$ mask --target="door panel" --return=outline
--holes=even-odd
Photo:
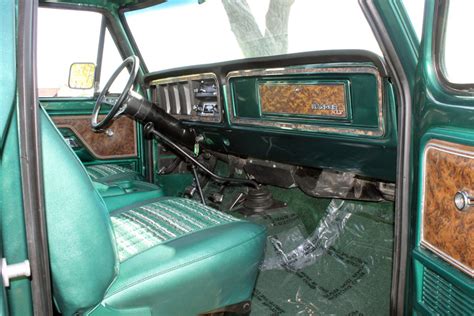
[[[96,133],[91,130],[90,120],[92,111],[95,101],[90,99],[86,100],[76,99],[46,99],[40,100],[42,106],[46,109],[52,120],[63,135],[65,139],[85,165],[108,163],[118,164],[140,172],[142,171],[143,163],[141,159],[143,148],[141,138],[141,130],[136,122],[126,117],[121,117],[114,122],[106,133]]]
[[[460,144],[458,138],[455,142],[442,140],[437,136],[429,139],[424,145],[424,153],[422,157],[422,185],[421,230],[421,245],[429,249],[454,266],[473,276],[474,260],[474,212],[458,210],[453,202],[456,194],[474,187],[474,147]],[[431,131],[428,135],[433,135]]]
[[[415,176],[413,186],[418,193],[415,200],[417,219],[415,225],[417,236],[412,252],[414,273],[413,281],[414,295],[414,312],[425,315],[440,314],[474,315],[474,281],[473,277],[474,249],[474,206],[459,210],[455,203],[456,193],[462,191],[471,196],[474,194],[474,94],[465,87],[453,89],[443,80],[441,62],[444,54],[442,50],[442,37],[447,11],[447,1],[430,0],[426,2],[425,11],[424,31],[417,74],[417,83],[413,103],[414,117],[413,130],[414,162],[411,167]]]
[[[97,133],[92,130],[90,124],[91,117],[82,115],[74,116],[70,116],[53,116],[53,121],[60,130],[65,129],[69,131],[80,140],[80,144],[73,146],[74,139],[68,143],[72,146],[74,150],[85,150],[89,152],[93,158],[98,159],[132,158],[137,157],[137,150],[136,127],[134,121],[127,117],[122,117],[116,120],[112,126],[108,128],[106,133]],[[66,132],[64,130],[63,136]]]

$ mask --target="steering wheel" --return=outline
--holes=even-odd
[[[98,97],[93,110],[91,120],[91,126],[94,131],[103,131],[107,127],[119,116],[124,112],[125,108],[123,104],[129,92],[132,88],[137,76],[139,68],[139,60],[137,56],[132,55],[125,59],[121,65],[116,70],[107,82]],[[111,102],[106,98],[108,91],[121,72],[126,67],[131,71],[126,85],[122,92],[115,102]],[[111,108],[101,122],[98,118],[102,105],[110,106]]]

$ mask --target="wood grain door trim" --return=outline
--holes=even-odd
[[[92,130],[90,124],[90,116],[82,115],[78,116],[53,116],[52,119],[58,128],[67,128],[74,132],[74,133],[95,158],[100,159],[107,159],[128,158],[137,157],[137,134],[135,121],[127,117],[123,116],[116,120],[109,129],[113,132],[113,136],[109,136],[105,133],[97,133]]]
[[[440,140],[430,140],[425,147],[423,156],[422,177],[421,233],[421,246],[430,250],[455,267],[474,277],[474,208],[465,212],[457,210],[454,204],[454,195],[459,191],[464,190],[474,194],[474,147]]]

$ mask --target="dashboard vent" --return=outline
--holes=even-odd
[[[153,81],[150,86],[153,100],[160,107],[172,115],[179,119],[198,121],[220,122],[222,112],[220,102],[218,81],[214,74],[201,74],[199,75],[194,75],[163,79]]]
[[[430,309],[432,313],[443,315],[474,315],[474,299],[463,292],[448,281],[434,272],[425,267],[423,274],[422,301],[428,309]]]
[[[167,113],[179,115],[190,115],[192,108],[192,102],[190,96],[190,92],[191,90],[189,82],[179,82],[181,83],[165,84],[158,86],[158,93],[159,99],[157,100],[160,107],[164,109]]]

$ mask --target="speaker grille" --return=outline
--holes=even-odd
[[[422,300],[426,307],[434,313],[442,315],[474,315],[474,298],[470,297],[438,274],[425,267],[423,275]]]

